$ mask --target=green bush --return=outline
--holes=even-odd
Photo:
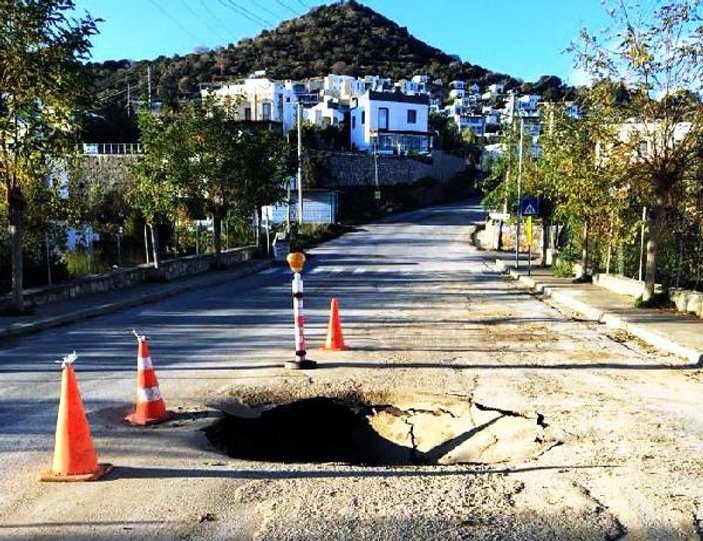
[[[636,298],[633,302],[634,307],[639,308],[670,308],[674,307],[674,304],[669,297],[667,293],[656,293],[647,301],[643,300],[642,296]]]
[[[555,276],[562,277],[569,277],[573,276],[573,268],[572,261],[566,259],[561,257],[557,257],[557,258],[552,267],[552,271]]]
[[[99,251],[96,250],[92,255],[82,250],[72,252],[67,252],[62,255],[62,260],[69,274],[73,278],[78,278],[84,276],[103,273],[109,270],[108,266],[104,262]]]

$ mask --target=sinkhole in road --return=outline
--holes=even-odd
[[[425,400],[415,405],[407,402],[375,404],[356,399],[352,400],[324,397],[312,397],[285,404],[269,404],[252,409],[247,417],[228,414],[205,430],[208,440],[227,456],[245,460],[290,463],[347,463],[353,465],[412,465],[491,464],[520,462],[534,458],[560,442],[551,435],[549,427],[540,414],[529,415],[490,407],[468,400],[436,403]]]

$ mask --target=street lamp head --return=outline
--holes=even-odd
[[[288,254],[286,258],[292,272],[297,273],[302,272],[304,265],[306,259],[304,254],[300,252],[293,252]]]

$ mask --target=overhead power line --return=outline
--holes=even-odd
[[[271,16],[272,16],[277,20],[284,18],[280,15],[272,11],[260,3],[255,0],[249,0],[251,4],[252,4],[261,10],[267,13]]]
[[[276,2],[277,3],[286,9],[290,11],[295,15],[297,16],[298,14],[298,12],[294,10],[288,5],[281,0],[275,0]]]
[[[210,23],[203,15],[202,12],[197,11],[191,7],[187,0],[180,0],[180,2],[194,17],[199,19],[205,26],[209,32],[213,32],[215,34],[219,34],[219,29],[217,29],[213,26]]]
[[[220,4],[251,21],[257,24],[262,24],[265,26],[272,26],[272,23],[254,14],[238,5],[231,0],[218,0]]]
[[[177,19],[173,17],[170,13],[157,4],[155,0],[150,0],[151,4],[155,7],[162,13],[170,20],[179,27],[187,34],[193,38],[196,43],[202,40],[198,37],[192,33],[188,27],[183,24]]]
[[[208,5],[208,0],[200,0],[200,3],[203,8],[215,21],[224,31],[228,42],[231,38],[231,29],[229,29],[222,23],[221,18],[212,11]]]

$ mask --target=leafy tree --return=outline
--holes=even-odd
[[[216,106],[208,99],[203,102],[192,103],[187,106],[181,116],[189,125],[191,180],[198,186],[197,192],[202,199],[206,210],[213,218],[213,237],[215,253],[220,255],[222,223],[229,215],[239,222],[255,214],[259,223],[261,206],[282,200],[285,185],[290,175],[289,148],[279,131],[272,131],[268,125],[261,126],[236,120],[229,102]]]
[[[283,199],[287,185],[295,167],[294,162],[291,158],[292,147],[288,145],[279,133],[271,130],[267,129],[250,132],[248,159],[249,169],[252,186],[250,192],[251,202],[258,216],[262,206],[277,203]]]
[[[539,193],[547,209],[552,210],[553,216],[544,218],[555,218],[566,223],[573,231],[582,228],[581,249],[581,264],[584,273],[590,262],[590,241],[593,229],[606,223],[611,210],[610,205],[616,201],[613,194],[618,185],[615,161],[601,159],[598,153],[598,138],[603,136],[607,127],[594,107],[588,117],[570,117],[563,106],[552,104],[546,112],[548,126],[546,132],[541,138],[542,154],[537,163],[540,179]]]
[[[445,151],[449,153],[464,157],[468,156],[472,151],[471,143],[461,134],[455,122],[443,115],[435,113],[430,113],[428,120],[428,131],[435,133],[434,142],[434,148]]]
[[[38,185],[45,184],[49,172],[64,158],[74,152],[78,114],[83,106],[87,87],[86,71],[82,62],[90,50],[90,36],[96,33],[96,22],[88,15],[81,19],[74,19],[72,0],[4,0],[0,6],[0,136],[0,176],[2,180],[3,201],[8,217],[11,244],[13,304],[18,311],[23,311],[23,236],[27,216],[47,214],[47,209],[34,207],[27,193],[36,192]]]
[[[187,151],[183,144],[187,136],[181,125],[175,121],[174,117],[165,115],[158,116],[147,110],[140,112],[138,122],[141,134],[140,139],[144,153],[131,168],[135,178],[129,192],[129,198],[134,206],[140,211],[151,233],[153,259],[155,268],[159,268],[160,258],[160,250],[158,234],[158,225],[168,222],[174,216],[183,197],[184,174],[187,177],[191,165]]]
[[[532,151],[532,138],[527,134],[527,130],[516,120],[513,124],[506,126],[501,133],[498,155],[494,162],[488,165],[491,172],[483,182],[481,188],[485,195],[482,203],[485,208],[497,209],[506,207],[517,215],[518,209],[517,176],[521,175],[521,190],[522,194],[540,195],[540,191],[535,161]],[[520,172],[520,147],[522,143],[522,169]],[[524,129],[522,138],[520,137],[520,129]]]
[[[263,205],[280,201],[290,171],[289,150],[280,133],[235,119],[229,102],[217,107],[210,99],[203,101],[190,102],[179,109],[157,117],[145,112],[140,119],[144,154],[135,168],[137,179],[133,192],[133,199],[149,225],[153,236],[156,230],[154,225],[172,219],[179,208],[187,207],[191,212],[191,216],[201,208],[213,218],[213,241],[215,252],[219,256],[222,248],[222,222],[229,216],[240,222],[252,216]],[[155,251],[154,260],[158,264],[157,239],[152,242]]]
[[[701,0],[668,0],[653,11],[647,11],[628,0],[620,0],[608,11],[613,21],[601,38],[583,29],[580,41],[572,46],[578,64],[597,81],[604,80],[623,85],[627,90],[627,97],[613,107],[610,118],[622,128],[602,137],[601,143],[612,160],[619,161],[629,169],[633,192],[650,206],[644,301],[648,301],[653,296],[660,245],[668,215],[676,204],[678,195],[690,168],[699,159],[697,147],[703,125],[703,106],[699,97],[703,88],[703,34],[701,30]],[[602,96],[597,91],[591,94],[596,103]]]

